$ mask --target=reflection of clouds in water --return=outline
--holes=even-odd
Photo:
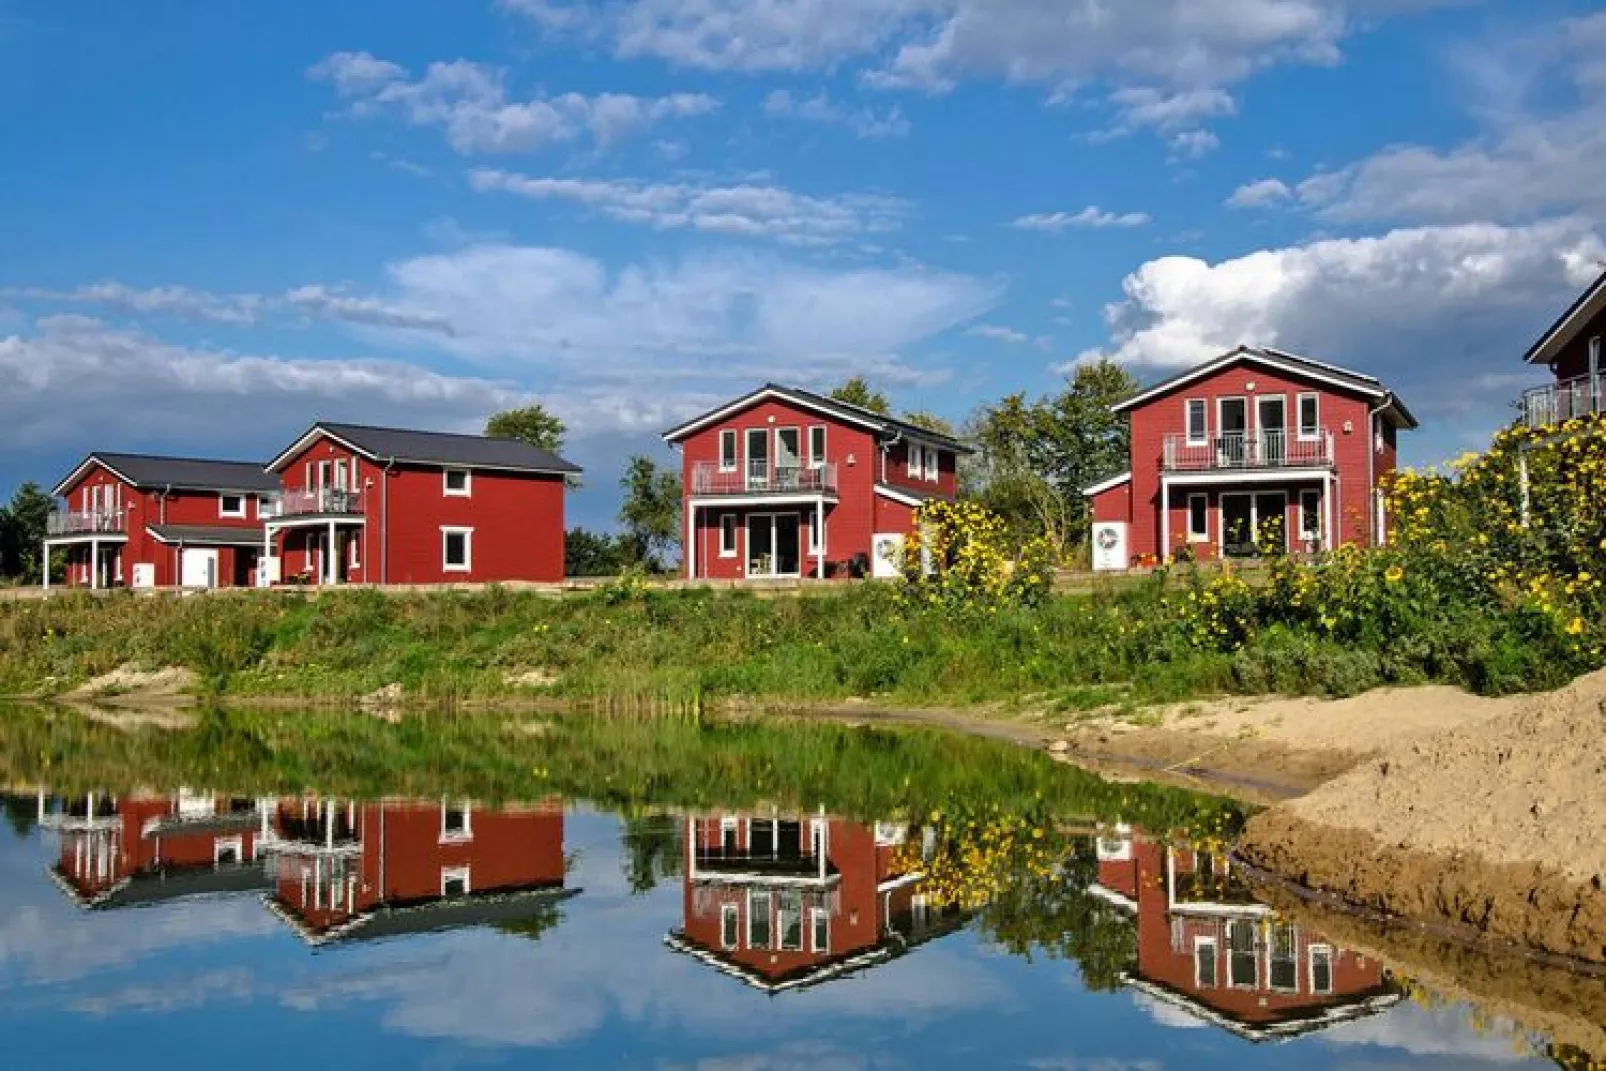
[[[1033,1059],[1025,1065],[1036,1071],[1161,1071],[1164,1065],[1156,1060],[1130,1060],[1102,1057],[1086,1058],[1073,1056]]]
[[[1155,1024],[1174,1029],[1209,1029],[1209,1024],[1200,1018],[1189,1013],[1183,1009],[1159,1000],[1149,994],[1134,990],[1131,995],[1135,1006],[1142,1010]]]
[[[1377,1046],[1421,1057],[1450,1057],[1494,1063],[1519,1063],[1529,1059],[1526,1052],[1518,1050],[1511,1035],[1505,1031],[1481,1032],[1473,1026],[1470,1007],[1463,1005],[1428,1009],[1413,1003],[1401,1003],[1379,1016],[1337,1025],[1317,1036],[1318,1040],[1331,1047]]]
[[[878,1054],[873,1062],[867,1054],[827,1043],[807,1041],[777,1046],[773,1049],[703,1058],[691,1063],[665,1063],[659,1065],[660,1071],[773,1071],[815,1071],[820,1068],[830,1068],[834,1071],[852,1071],[872,1067],[907,1066],[908,1061],[893,1062],[884,1054]]]

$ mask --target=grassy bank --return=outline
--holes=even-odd
[[[188,667],[216,694],[344,699],[398,684],[410,696],[449,700],[523,693],[568,700],[694,708],[733,699],[778,704],[872,696],[917,706],[1020,702],[1062,709],[1228,693],[1352,694],[1380,684],[1439,680],[1490,692],[1549,685],[1546,673],[1567,674],[1500,615],[1429,608],[1397,626],[1329,636],[1272,622],[1247,634],[1216,638],[1200,608],[1221,595],[1221,580],[1172,575],[1092,595],[1052,595],[1038,603],[960,614],[903,600],[891,586],[847,585],[787,599],[762,599],[743,592],[643,591],[626,585],[560,598],[504,591],[392,595],[356,590],[310,596],[240,592],[188,598],[64,597],[0,605],[0,694],[59,693],[125,664]]]

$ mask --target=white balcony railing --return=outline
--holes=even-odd
[[[762,461],[752,461],[735,468],[723,468],[716,463],[703,462],[693,465],[691,491],[694,496],[725,496],[772,494],[820,494],[831,495],[837,493],[837,467],[833,463],[816,466],[778,465]]]
[[[1314,435],[1291,434],[1286,431],[1236,432],[1213,436],[1202,442],[1189,440],[1185,435],[1168,435],[1164,443],[1163,466],[1168,471],[1188,471],[1328,467],[1334,463],[1334,442],[1332,432],[1320,428]]]
[[[62,536],[86,534],[116,534],[125,532],[126,524],[124,511],[112,510],[96,510],[62,511],[58,510],[50,514],[47,520],[47,535],[52,536]]]
[[[273,502],[270,515],[278,517],[329,515],[350,515],[363,513],[363,494],[359,491],[350,491],[333,488],[308,490],[288,490],[281,493]]]
[[[1606,397],[1602,396],[1606,388],[1606,376],[1584,376],[1538,387],[1525,391],[1519,403],[1524,421],[1529,428],[1538,428],[1560,423],[1579,417],[1606,412]]]

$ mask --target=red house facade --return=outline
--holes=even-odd
[[[683,457],[684,568],[689,579],[751,580],[844,575],[857,564],[876,575],[891,575],[918,508],[929,499],[953,500],[957,489],[957,458],[969,449],[951,437],[801,389],[769,384],[664,433],[665,441],[681,449]]]
[[[71,586],[91,587],[238,586],[254,583],[262,542],[261,518],[279,491],[279,481],[254,462],[220,461],[113,453],[92,453],[52,490],[66,505],[49,518],[44,552],[61,552],[66,557],[66,582]]]
[[[1397,432],[1416,427],[1415,419],[1393,392],[1370,376],[1274,349],[1242,347],[1153,386],[1114,407],[1130,421],[1130,470],[1085,489],[1093,522],[1094,567],[1121,570],[1137,562],[1166,560],[1184,553],[1200,560],[1257,555],[1270,540],[1293,552],[1316,552],[1346,544],[1377,545],[1386,539],[1386,518],[1379,488],[1384,476],[1396,467]]]
[[[1606,359],[1603,355],[1603,339],[1606,335],[1606,273],[1601,274],[1533,344],[1523,358],[1528,365],[1547,367],[1553,381],[1524,392],[1520,405],[1524,421],[1531,427],[1539,428],[1606,411]]]
[[[1226,857],[1170,845],[1123,828],[1098,838],[1098,882],[1090,892],[1136,918],[1138,962],[1122,981],[1147,996],[1252,1041],[1280,1040],[1379,1012],[1399,1001],[1402,995],[1378,960],[1336,946],[1300,925],[1275,916],[1271,909],[1256,902]]]

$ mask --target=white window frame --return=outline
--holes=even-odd
[[[444,497],[467,498],[472,497],[472,470],[459,467],[448,467],[442,469],[442,492]],[[461,475],[463,479],[463,486],[459,489],[454,489],[451,484],[453,474]]]
[[[828,447],[828,434],[827,425],[818,424],[809,426],[808,431],[808,466],[812,469],[822,468],[826,463]],[[818,443],[815,442],[818,435]]]
[[[796,443],[796,448],[793,452],[796,466],[800,470],[806,467],[807,462],[805,452],[806,445],[802,428],[798,426],[783,426],[775,428],[772,446],[772,466],[776,474],[780,472],[782,451],[781,446],[782,435],[789,433],[795,437]]]
[[[444,844],[466,843],[473,840],[472,821],[472,803],[466,800],[460,801],[455,805],[449,800],[443,799],[441,803],[441,822],[439,843]],[[458,831],[449,830],[447,824],[448,814],[461,813],[463,820],[462,829]]]
[[[773,893],[768,890],[759,890],[749,889],[747,899],[747,949],[771,950],[775,944],[775,927],[772,915],[773,901]],[[754,943],[754,927],[760,916],[754,909],[754,903],[761,898],[764,905],[762,916],[766,934],[766,941],[761,945]]]
[[[1336,955],[1332,946],[1325,944],[1311,944],[1307,950],[1309,982],[1310,993],[1317,995],[1328,995],[1333,992],[1334,976]],[[1316,982],[1316,960],[1319,954],[1325,957],[1327,965],[1327,986],[1319,987]]]
[[[818,556],[824,555],[826,542],[826,527],[817,513],[811,511],[800,516],[800,525],[808,530],[808,540],[805,553],[809,555]]]
[[[1199,989],[1210,988],[1218,988],[1220,983],[1220,973],[1219,946],[1215,937],[1198,936],[1193,939],[1193,966],[1195,987]],[[1212,977],[1207,984],[1200,971],[1200,950],[1206,947],[1210,948]]]
[[[1188,541],[1192,544],[1206,544],[1210,543],[1209,524],[1209,496],[1205,493],[1189,493],[1186,498]],[[1200,502],[1204,521],[1203,531],[1194,529],[1194,505],[1196,501]]]
[[[907,457],[907,475],[912,479],[919,479],[923,471],[923,449],[921,444],[911,442],[906,445]]]
[[[246,862],[242,835],[235,836],[214,838],[213,849],[214,866],[221,864],[223,856],[227,853],[232,853],[234,859],[237,864]]]
[[[1256,923],[1248,920],[1229,920],[1227,924],[1227,988],[1254,990],[1259,989],[1262,984],[1261,969],[1264,949],[1259,938],[1259,928]],[[1232,935],[1240,927],[1247,928],[1251,935],[1250,961],[1254,967],[1254,976],[1249,982],[1238,982],[1233,975],[1234,955]]]
[[[348,541],[347,565],[351,569],[361,569],[361,561],[360,546],[362,539],[360,535],[354,534]]]
[[[257,515],[260,520],[274,517],[278,515],[278,504],[276,496],[269,494],[257,495]]]
[[[1209,442],[1209,413],[1208,400],[1203,398],[1189,398],[1184,400],[1184,421],[1186,445],[1193,447],[1207,446]],[[1201,415],[1201,434],[1196,438],[1193,433],[1192,413],[1196,406]]]
[[[332,485],[336,490],[348,491],[353,489],[350,482],[350,467],[346,458],[338,458],[333,463]]]
[[[1299,930],[1291,924],[1273,924],[1267,936],[1266,961],[1266,987],[1274,992],[1288,994],[1297,994],[1299,990]],[[1293,986],[1277,985],[1274,967],[1279,962],[1292,962]],[[1277,957],[1277,943],[1280,930],[1286,934],[1289,944],[1289,958]]]
[[[736,472],[740,466],[740,450],[738,432],[733,428],[726,428],[719,431],[719,441],[718,470],[722,473]],[[729,459],[727,462],[726,446],[729,442]]]
[[[1282,393],[1255,394],[1253,407],[1254,421],[1254,432],[1258,435],[1263,436],[1269,431],[1280,431],[1286,436],[1288,429],[1287,395]],[[1271,402],[1277,402],[1281,404],[1283,419],[1281,427],[1268,429],[1264,425],[1262,419],[1262,410],[1265,404]]]
[[[1320,438],[1321,420],[1321,401],[1319,392],[1301,392],[1296,395],[1296,434],[1299,441],[1315,441]],[[1308,399],[1315,404],[1315,418],[1308,433],[1303,418],[1304,404]]]
[[[242,493],[221,492],[219,496],[219,516],[224,518],[243,519],[248,515],[247,496]],[[239,506],[237,510],[227,510],[226,505],[227,500],[232,498],[238,500]]]
[[[1298,493],[1298,499],[1300,523],[1300,540],[1306,542],[1315,542],[1320,545],[1323,541],[1322,492],[1321,488],[1301,488]],[[1313,498],[1315,502],[1313,513],[1316,527],[1312,530],[1306,528],[1306,502],[1308,498]]]
[[[925,450],[924,474],[927,482],[938,482],[940,475],[940,451],[933,447],[927,446]]]
[[[454,573],[472,573],[473,538],[475,528],[459,526],[442,526],[440,530],[441,538],[442,571]],[[461,535],[463,539],[464,558],[462,564],[453,564],[449,559],[448,553],[451,535]]]
[[[721,906],[721,942],[722,948],[728,951],[737,949],[740,942],[741,931],[739,906],[734,903],[726,903]]]
[[[471,870],[470,866],[453,866],[440,868],[440,894],[443,898],[448,895],[447,886],[454,881],[461,882],[463,896],[472,895]]]
[[[719,558],[735,558],[739,556],[739,550],[737,532],[739,527],[739,519],[736,513],[724,513],[719,516]]]
[[[1592,378],[1597,377],[1601,374],[1602,337],[1597,335],[1589,338],[1587,345],[1588,373]]]
[[[817,954],[829,953],[831,948],[830,932],[831,928],[830,910],[822,907],[809,908],[809,932],[810,952]],[[823,942],[821,939],[823,927]]]

